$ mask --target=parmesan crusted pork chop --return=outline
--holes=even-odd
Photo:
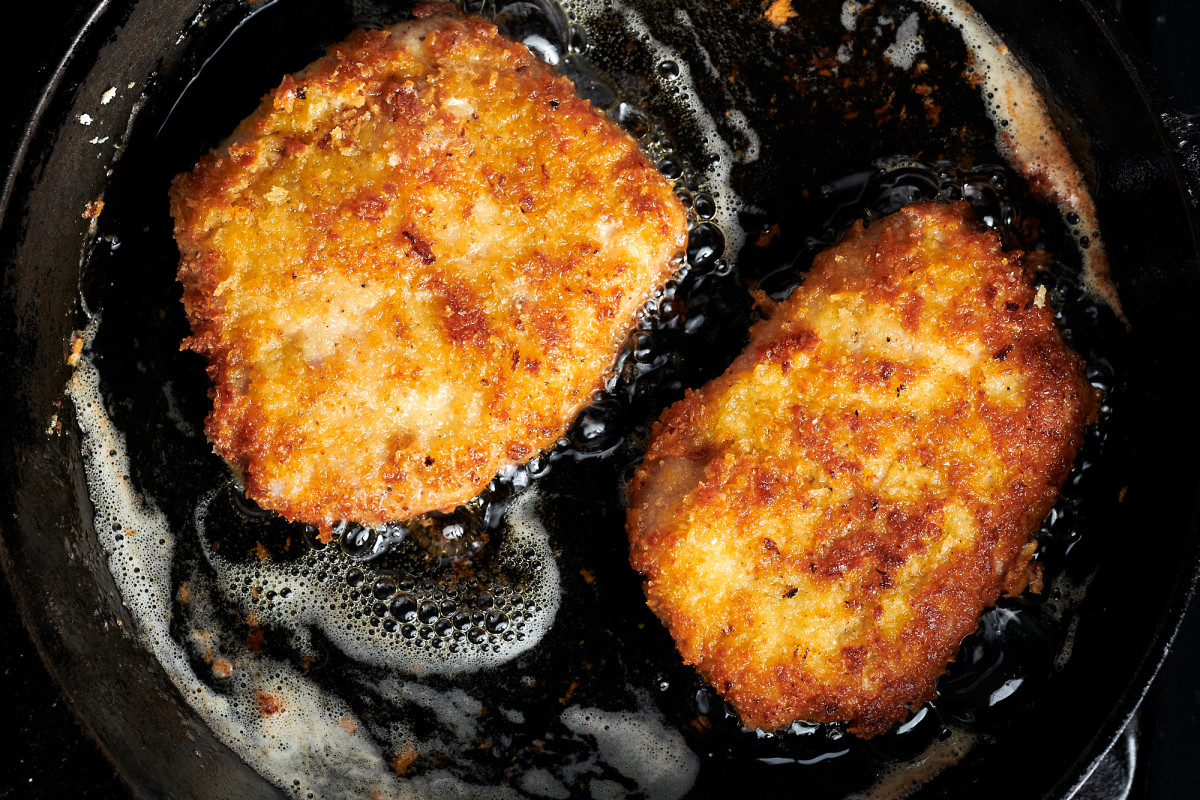
[[[750,344],[725,374],[672,406],[655,425],[649,452],[632,483],[628,522],[632,565],[644,575],[648,603],[668,627],[682,655],[734,706],[746,726],[775,730],[796,721],[848,721],[859,736],[877,735],[934,695],[934,684],[986,607],[1039,581],[1031,534],[1055,501],[1098,401],[1078,357],[1063,344],[1048,309],[1020,266],[1019,253],[1003,253],[995,234],[977,229],[967,207],[925,203],[849,232],[844,241],[820,254],[802,286],[753,329]]]
[[[555,442],[602,381],[643,303],[675,270],[686,239],[686,216],[669,183],[639,150],[635,141],[576,95],[571,83],[486,22],[427,5],[411,21],[386,30],[359,30],[300,73],[287,77],[222,145],[177,179],[170,189],[185,305],[194,333],[185,346],[208,357],[214,406],[205,430],[219,453],[238,471],[248,495],[263,506],[328,531],[339,518],[374,524],[451,506],[476,495],[503,466],[521,463]]]

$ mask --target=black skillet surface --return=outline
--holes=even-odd
[[[1101,564],[1122,564],[1122,569],[1113,568],[1106,574],[1102,569],[1081,615],[1079,646],[1067,673],[1085,657],[1093,668],[1076,671],[1066,686],[1060,678],[1058,688],[1060,696],[1039,698],[1040,707],[1024,715],[1019,724],[1028,725],[1020,742],[1000,740],[982,762],[972,765],[977,774],[965,780],[979,793],[988,794],[988,789],[981,789],[977,781],[986,781],[985,786],[998,791],[1003,782],[997,764],[1020,762],[1028,772],[1021,778],[1025,786],[1050,786],[1063,771],[1068,769],[1068,784],[1072,779],[1067,766],[1072,754],[1089,749],[1093,752],[1102,742],[1085,745],[1093,730],[1100,729],[1100,740],[1113,736],[1138,693],[1138,685],[1147,679],[1167,628],[1146,623],[1160,615],[1165,607],[1168,618],[1172,611],[1170,567],[1178,563],[1189,569],[1192,555],[1186,548],[1165,544],[1155,551],[1139,547],[1122,550],[1119,562],[1104,542],[1096,543]],[[1194,263],[1175,274],[1182,266],[1171,258],[1188,257],[1186,242],[1182,250],[1171,236],[1159,236],[1160,252],[1152,246],[1141,247],[1145,240],[1122,230],[1114,237],[1115,229],[1124,228],[1102,215],[1118,275],[1127,279],[1124,289],[1131,289],[1125,300],[1131,315],[1150,314],[1140,327],[1135,324],[1135,339],[1145,343],[1140,337],[1156,327],[1162,338],[1152,340],[1164,363],[1174,363],[1166,351],[1187,341],[1176,333],[1172,339],[1171,324],[1179,324],[1180,314],[1190,300],[1184,292],[1174,293],[1184,308],[1156,317],[1158,311],[1169,311],[1171,298],[1162,286],[1170,281],[1194,281]],[[1134,130],[1115,131],[1103,127],[1129,128],[1128,121],[1115,122],[1110,115],[1097,114],[1101,121],[1090,120],[1081,126],[1092,134],[1089,140],[1077,136],[1073,143],[1091,155],[1104,187],[1106,178],[1118,179],[1116,186],[1099,193],[1103,214],[1113,206],[1133,231],[1137,229],[1138,214],[1146,213],[1145,221],[1171,220],[1169,194],[1170,182],[1154,183],[1154,178],[1170,178],[1154,172],[1165,166],[1120,138],[1145,133],[1133,125]],[[1183,517],[1170,517],[1180,506],[1165,503],[1153,508],[1143,507],[1136,517],[1120,507],[1113,510],[1123,524],[1137,522],[1142,530],[1158,514],[1157,530],[1178,530]],[[1095,98],[1086,85],[1078,86],[1080,79],[1073,65],[1058,63],[1050,56],[1040,61],[1052,83],[1058,69],[1070,78],[1065,102],[1094,108]],[[1132,445],[1129,454],[1147,471],[1171,465],[1164,457],[1169,451],[1155,452],[1164,443],[1151,441]],[[194,792],[188,788],[187,769],[172,770],[151,764],[151,787],[156,773],[162,789],[170,787],[183,796]],[[77,641],[64,643],[58,656],[71,655],[72,648],[81,663],[73,664],[65,658],[64,680],[71,684],[70,668],[85,674],[93,656]],[[115,703],[147,684],[127,674],[120,677],[121,683],[107,688]],[[1109,75],[1102,74],[1106,64],[1097,63],[1092,78],[1107,86],[1120,88],[1119,70]],[[1133,417],[1152,399],[1161,401],[1174,387],[1157,388],[1158,397],[1130,400],[1129,414]],[[148,752],[159,752],[144,724],[141,732],[134,732]],[[1109,626],[1109,637],[1095,633],[1092,640],[1083,635],[1088,625]],[[1176,442],[1187,441],[1194,431],[1179,428],[1177,422],[1170,435]],[[81,607],[52,609],[64,620],[87,609]],[[236,771],[217,748],[206,754],[218,765],[222,764]],[[1193,496],[1182,476],[1174,476],[1182,482],[1174,494],[1186,499]],[[94,667],[109,673],[113,668],[111,661],[95,659]],[[1120,254],[1137,254],[1139,263],[1117,262]],[[1044,756],[1031,766],[1028,761],[1028,749],[1034,749]],[[1070,54],[1060,47],[1060,53],[1071,61],[1088,58],[1087,54]],[[39,598],[49,603],[61,602],[60,596],[49,592]],[[1137,585],[1135,597],[1125,596],[1123,584]],[[1156,567],[1159,577],[1148,582],[1142,573]],[[1148,370],[1141,385],[1151,385],[1158,376]],[[1149,499],[1137,501],[1132,488],[1125,502],[1152,503]],[[152,716],[162,712],[161,707],[147,706],[145,713]],[[953,796],[955,784],[943,784],[941,791]],[[1147,306],[1130,306],[1130,296]],[[168,708],[166,715],[168,725],[175,717]],[[1114,651],[1113,640],[1126,643]],[[1097,652],[1084,656],[1079,653],[1094,648]],[[240,795],[249,787],[238,782]],[[1007,37],[1014,45],[1019,37],[1014,34]],[[1146,615],[1146,608],[1157,609],[1157,614]],[[211,743],[206,740],[200,748],[207,750]],[[1138,372],[1138,364],[1132,363],[1130,369]],[[13,549],[12,539],[6,538],[6,544]],[[1037,42],[1028,45],[1037,53]],[[1119,525],[1111,525],[1109,531],[1119,530]],[[1130,436],[1131,440],[1140,442],[1142,437]],[[45,642],[53,652],[55,643]],[[1165,563],[1168,574],[1162,578]],[[1156,314],[1148,313],[1153,304]]]

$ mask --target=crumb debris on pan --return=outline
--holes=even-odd
[[[786,24],[788,20],[797,17],[798,13],[792,8],[791,0],[771,0],[764,13],[764,17],[775,27],[780,27]]]
[[[85,344],[85,331],[73,331],[71,339],[71,348],[67,358],[67,364],[72,367],[77,367],[81,360]]]

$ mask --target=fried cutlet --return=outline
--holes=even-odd
[[[481,19],[426,5],[410,21],[385,30],[359,30],[298,74],[287,77],[223,144],[174,181],[171,194],[184,303],[194,334],[184,345],[208,358],[214,405],[205,429],[216,450],[238,471],[247,495],[265,507],[327,530],[340,518],[373,525],[452,506],[476,495],[503,467],[523,462],[554,443],[598,387],[643,304],[677,267],[686,239],[686,216],[670,185],[625,132],[576,95],[572,83]]]
[[[1079,358],[1064,343],[1016,253],[1004,253],[995,234],[977,228],[966,205],[924,203],[850,231],[842,242],[819,255],[802,285],[752,330],[750,344],[723,375],[670,407],[655,424],[647,455],[631,485],[628,519],[632,566],[644,575],[649,606],[666,624],[682,655],[729,701],[747,726],[777,730],[795,721],[847,721],[861,737],[878,734],[935,695],[934,685],[985,608],[1039,580],[1031,535],[1053,505],[1098,402]]]

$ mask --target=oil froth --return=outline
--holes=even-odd
[[[924,44],[921,38],[918,26],[919,22],[917,13],[912,13],[898,26],[896,33],[896,41],[884,50],[884,58],[901,70],[908,70],[912,69],[915,59],[924,49]]]
[[[384,570],[373,570],[369,564],[310,550],[298,564],[276,564],[267,559],[246,563],[225,557],[212,547],[213,535],[208,528],[209,512],[222,490],[210,492],[196,505],[195,524],[207,563],[212,567],[226,603],[246,614],[254,614],[262,625],[284,628],[304,653],[313,653],[312,636],[318,632],[354,661],[419,674],[463,673],[498,666],[537,646],[553,623],[561,601],[559,573],[547,532],[538,517],[536,488],[522,494],[506,509],[503,527],[487,545],[503,554],[528,579],[513,575],[511,584],[487,583],[457,586],[449,576],[433,572],[415,579]],[[345,573],[345,579],[330,578],[328,573]],[[506,611],[504,596],[512,593]]]
[[[627,712],[611,712],[594,708],[572,707],[562,713],[562,721],[573,732],[595,738],[601,758],[620,772],[635,781],[640,791],[646,795],[664,800],[677,800],[691,788],[699,771],[699,760],[688,748],[679,732],[667,726],[659,715],[647,711]]]

